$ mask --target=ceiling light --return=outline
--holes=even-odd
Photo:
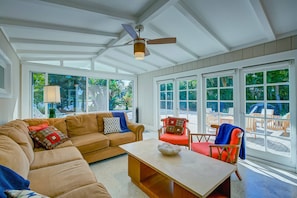
[[[136,39],[134,42],[134,56],[136,60],[144,60],[145,52],[145,43],[144,39]]]

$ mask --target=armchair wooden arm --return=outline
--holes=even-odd
[[[160,139],[161,134],[164,134],[165,132],[165,128],[163,125],[162,127],[158,129],[158,139]]]
[[[191,133],[190,135],[191,143],[195,142],[194,141],[194,138],[192,137],[196,137],[196,140],[199,142],[208,142],[212,139],[210,138],[213,137],[215,138],[217,135],[219,127],[219,125],[214,124],[212,125],[211,126],[211,127],[216,129],[216,134],[199,133]]]
[[[240,145],[235,145],[215,144],[211,144],[213,145],[209,145],[210,153],[210,157],[212,157],[213,149],[216,149],[218,154],[218,159],[232,164],[236,164],[237,163],[240,147]]]
[[[216,135],[214,134],[196,133],[191,133],[190,135],[191,143],[195,142],[194,141],[194,139],[198,141],[199,142],[209,142],[211,138],[212,137],[216,137]]]

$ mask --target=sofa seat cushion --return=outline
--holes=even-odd
[[[100,133],[89,133],[91,134],[86,134],[82,136],[71,137],[71,140],[73,143],[79,150],[82,154],[91,152],[95,151],[109,147],[109,142],[108,137]]]
[[[41,152],[35,152],[35,158],[33,162],[30,167],[31,170],[48,166],[50,166],[67,162],[75,160],[83,159],[82,155],[76,147],[72,146],[73,147],[66,147],[57,149],[40,151]]]
[[[136,137],[134,133],[132,132],[125,132],[123,133],[116,133],[108,134],[106,135],[110,141],[110,146],[117,146],[128,143],[133,142],[136,140]]]
[[[24,178],[27,179],[29,171],[29,168],[30,164],[28,159],[25,154],[21,148],[17,143],[7,136],[3,135],[0,135],[0,164],[7,167],[11,169],[20,175]]]
[[[94,175],[89,166],[85,160],[76,160],[56,165],[45,167],[38,169],[31,170],[29,173],[28,178],[30,181],[30,189],[41,194],[46,195],[50,197],[55,197],[61,195],[65,193],[93,183],[96,183],[96,179]]]
[[[66,192],[66,193],[56,197],[57,198],[70,198],[68,197],[75,198],[80,198],[84,197],[91,198],[99,198],[97,197],[104,198],[111,198],[110,194],[108,192],[104,186],[100,183],[94,183],[86,186],[82,186],[69,192]]]

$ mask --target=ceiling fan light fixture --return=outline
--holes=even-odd
[[[144,60],[145,52],[145,43],[144,39],[136,39],[134,42],[134,56],[136,60]]]

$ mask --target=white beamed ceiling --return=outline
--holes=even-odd
[[[65,60],[93,60],[98,65],[117,68],[136,75],[197,60],[208,57],[290,36],[297,34],[297,0],[291,0],[152,0],[111,0],[107,1],[91,0],[0,0],[0,26],[9,41],[22,62],[30,61]],[[177,37],[177,44],[153,45],[148,45],[151,54],[142,61],[136,61],[133,56],[133,46],[113,47],[117,45],[121,45],[131,41],[131,37],[124,31],[121,24],[144,24],[144,30],[140,37],[151,39],[167,37]]]

